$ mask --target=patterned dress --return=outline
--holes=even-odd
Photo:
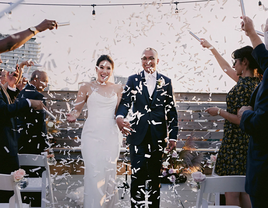
[[[218,175],[246,175],[246,163],[248,146],[249,138],[250,136],[242,131],[239,125],[234,124],[225,119],[224,128],[224,135],[220,149],[218,155],[216,164],[215,171]],[[240,77],[237,83],[229,92],[226,97],[227,108],[227,112],[237,115],[237,110],[243,106],[248,106],[250,99],[251,95],[258,84],[260,80],[256,77]]]

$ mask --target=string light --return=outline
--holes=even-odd
[[[93,4],[91,6],[93,7],[92,14],[93,15],[97,14],[96,13],[94,7],[97,5]]]
[[[176,4],[175,13],[177,14],[179,11],[177,6],[179,2],[173,2]]]
[[[260,0],[258,3],[259,6],[262,6],[262,2]]]

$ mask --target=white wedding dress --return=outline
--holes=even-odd
[[[115,93],[108,97],[102,95],[95,91],[94,90],[87,100],[88,116],[84,124],[81,139],[82,156],[85,164],[84,185],[84,208],[112,208],[117,207],[118,201],[117,184],[115,180],[116,176],[117,161],[119,154],[122,138],[119,132],[114,116],[117,102],[117,94]]]

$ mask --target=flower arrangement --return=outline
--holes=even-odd
[[[174,149],[171,153],[164,149],[164,153],[162,159],[162,167],[161,171],[162,175],[161,180],[162,183],[182,183],[186,182],[187,178],[186,175],[195,172],[199,170],[201,170],[201,163],[203,159],[203,153],[199,153],[195,151],[192,151],[196,149],[192,137],[188,137],[186,141],[185,145],[179,153],[175,150]]]
[[[159,78],[156,82],[157,82],[157,88],[161,88],[165,85],[165,81],[163,77]]]
[[[194,182],[190,183],[190,187],[191,186],[193,191],[198,191],[200,188],[200,182],[204,181],[206,179],[206,175],[198,171],[197,172],[193,172],[191,175]]]
[[[60,120],[56,120],[50,121],[52,120],[47,120],[46,122],[47,132],[51,134],[54,134],[59,133],[59,125],[61,122]]]
[[[28,180],[25,178],[23,177],[27,174],[26,173],[23,169],[19,169],[13,173],[13,176],[14,180],[17,184],[19,188],[19,189],[23,189],[27,187],[28,185]]]
[[[13,173],[14,181],[17,182],[21,181],[24,177],[26,173],[23,169],[19,169]]]

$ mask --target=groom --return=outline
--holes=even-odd
[[[133,75],[128,78],[117,113],[116,121],[121,132],[127,136],[127,141],[129,145],[132,173],[131,178],[131,207],[143,207],[147,203],[154,208],[159,207],[160,203],[160,182],[159,175],[160,175],[162,152],[166,145],[167,131],[169,140],[168,141],[170,150],[175,149],[176,145],[178,129],[177,115],[171,80],[165,76],[156,71],[157,65],[159,61],[157,51],[152,48],[146,48],[143,53],[141,58],[142,66],[145,70],[137,74]],[[130,112],[133,118],[129,123],[123,120]],[[132,104],[132,111],[130,109]]]

